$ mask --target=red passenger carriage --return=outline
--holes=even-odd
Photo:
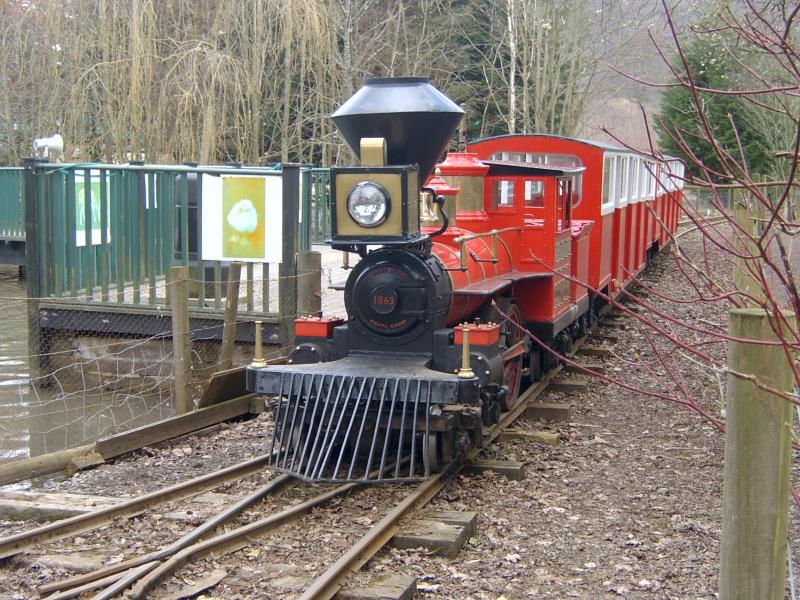
[[[482,159],[511,159],[535,163],[583,166],[585,170],[582,183],[573,197],[573,217],[594,222],[589,251],[589,276],[586,282],[591,289],[613,294],[644,268],[648,260],[665,245],[676,228],[682,200],[683,164],[673,159],[657,160],[650,156],[634,153],[627,149],[598,142],[546,135],[508,135],[481,140],[471,144],[469,150]]]

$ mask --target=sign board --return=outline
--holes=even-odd
[[[202,259],[210,261],[234,261],[280,263],[282,251],[282,178],[277,176],[261,176],[231,175],[215,176],[204,174],[202,181]]]

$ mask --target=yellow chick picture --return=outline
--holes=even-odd
[[[230,258],[249,258],[253,259],[264,258],[265,254],[264,200],[265,196],[264,180],[260,178],[244,177],[226,177],[223,181],[223,213],[222,217],[223,241],[223,254]]]

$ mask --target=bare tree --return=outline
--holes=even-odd
[[[717,311],[721,308],[760,307],[771,317],[780,348],[785,352],[797,388],[800,380],[795,354],[800,347],[797,328],[786,316],[787,309],[797,319],[800,306],[796,276],[799,265],[794,247],[800,228],[786,208],[798,190],[797,171],[800,146],[800,121],[796,106],[800,93],[800,56],[795,22],[800,14],[800,7],[748,1],[717,6],[713,21],[692,27],[690,35],[714,37],[715,58],[725,57],[734,63],[739,76],[723,79],[724,84],[711,88],[698,83],[705,65],[691,62],[686,39],[665,2],[663,8],[671,38],[669,47],[653,36],[654,45],[672,76],[667,82],[637,81],[659,88],[680,88],[688,95],[690,106],[684,121],[658,123],[676,144],[689,168],[684,181],[706,198],[714,211],[710,216],[693,202],[684,202],[683,209],[688,233],[697,232],[703,253],[698,260],[685,251],[683,233],[673,237],[672,268],[681,274],[691,292],[688,296],[658,294],[658,300]],[[639,367],[650,369],[654,378],[668,393],[641,390],[649,396],[675,402],[703,416],[722,432],[725,423],[688,388],[681,374],[688,364],[723,390],[725,375],[747,379],[742,373],[729,373],[719,348],[732,341],[724,322],[706,321],[697,324],[679,320],[654,306],[653,302],[628,290],[623,297],[639,306],[636,312],[613,300],[623,311],[653,328],[652,356],[634,363]],[[782,131],[778,155],[785,163],[764,172],[753,172],[748,149],[741,142],[745,127],[764,125],[769,120]],[[709,110],[711,98],[733,98],[749,107],[753,114],[747,123],[738,121],[729,114],[721,119]],[[769,382],[752,380],[755,385],[776,397],[800,406],[797,396],[776,390]],[[710,150],[716,161],[705,160],[695,149],[699,141]],[[664,183],[682,175],[673,173],[659,179],[660,193],[671,193]],[[635,149],[660,157],[651,133],[649,147]],[[716,261],[728,267],[726,276],[709,266]],[[733,148],[722,140],[728,135],[734,138]],[[654,361],[662,365],[660,373],[651,368]],[[728,202],[732,192],[736,201]]]
[[[481,60],[489,102],[494,104],[503,118],[508,132],[533,131],[573,135],[578,127],[593,89],[597,86],[599,64],[605,57],[603,47],[594,36],[587,36],[597,20],[588,4],[574,0],[558,3],[535,0],[494,0],[482,4],[480,9],[488,31],[488,41],[466,35]]]
[[[126,3],[109,0],[8,0],[0,13],[0,116],[5,143],[1,150],[3,162],[16,163],[27,153],[31,138],[58,131],[65,137],[70,158],[120,160],[143,153],[149,161],[299,160],[327,164],[343,160],[345,146],[333,130],[327,116],[369,76],[427,75],[458,102],[466,103],[477,134],[492,132],[499,114],[506,130],[538,130],[574,134],[596,77],[599,57],[594,39],[585,35],[594,13],[576,0],[560,4],[538,0],[482,0],[476,4],[450,0],[300,0],[244,0],[235,3],[216,0],[132,0]]]

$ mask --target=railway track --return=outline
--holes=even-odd
[[[111,507],[79,515],[0,539],[0,559],[7,558],[28,550],[39,544],[54,541],[107,526],[118,518],[134,516],[143,512],[154,506],[174,500],[178,500],[218,488],[224,485],[241,479],[264,469],[269,459],[269,455],[263,455],[223,469],[147,494],[121,502]]]
[[[319,510],[333,499],[355,491],[361,484],[353,483],[327,488],[303,501],[246,524],[231,527],[225,532],[213,534],[216,530],[235,521],[245,509],[253,507],[268,496],[273,496],[299,483],[288,476],[282,475],[276,477],[162,548],[103,567],[95,571],[40,586],[38,590],[41,596],[54,600],[72,598],[96,590],[95,599],[112,598],[125,591],[128,598],[143,598],[186,564],[212,554],[219,555],[245,548],[252,539],[274,531],[303,517],[314,509]],[[370,560],[397,533],[401,521],[425,505],[441,491],[448,479],[457,473],[465,462],[473,461],[541,395],[561,371],[561,365],[547,373],[543,379],[526,390],[512,410],[503,414],[499,423],[484,432],[484,447],[472,449],[463,460],[410,489],[402,485],[386,486],[402,491],[400,500],[308,587],[301,597],[305,600],[331,598],[340,590],[346,577]],[[110,525],[116,519],[141,514],[165,502],[181,500],[244,478],[264,468],[269,457],[265,455],[110,507],[47,525],[0,540],[0,559],[33,549],[36,546]],[[573,356],[587,338],[577,341],[572,351]]]
[[[343,586],[343,582],[350,573],[358,570],[382,549],[398,530],[398,525],[401,520],[430,501],[446,484],[447,479],[463,466],[463,462],[455,465],[418,485],[377,524],[344,554],[310,586],[302,596],[300,600],[326,600],[334,597]],[[523,393],[514,408],[503,415],[498,423],[486,432],[483,446],[469,450],[464,462],[468,462],[476,459],[488,445],[494,442],[504,430],[508,428],[521,416],[531,403],[540,397],[562,369],[560,365],[547,373],[543,379],[530,387]],[[586,336],[576,342],[571,352],[573,356],[586,340]]]

